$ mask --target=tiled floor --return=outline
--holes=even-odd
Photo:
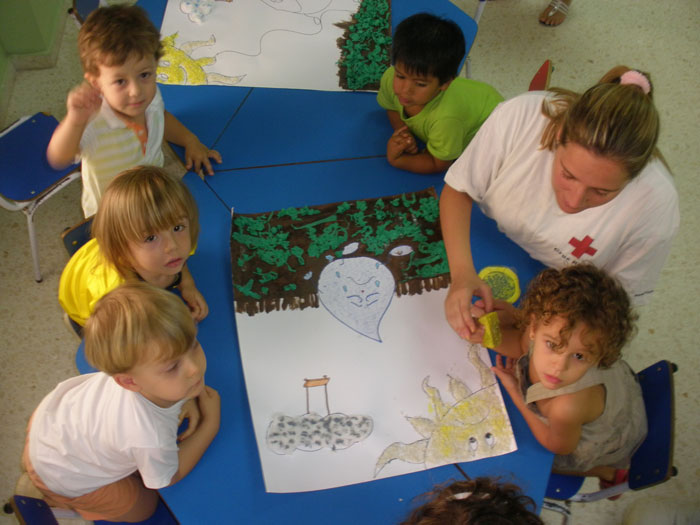
[[[635,494],[627,494],[617,501],[573,505],[573,524],[620,524],[626,508],[643,501],[673,501],[672,508],[688,508],[696,501],[700,482],[700,413],[697,398],[691,395],[699,386],[700,352],[696,347],[695,325],[700,319],[694,301],[700,294],[700,205],[700,186],[693,178],[700,170],[700,149],[698,145],[700,114],[700,90],[696,61],[700,53],[700,2],[689,0],[662,2],[654,0],[574,0],[568,20],[558,28],[546,28],[536,22],[545,0],[490,0],[480,23],[480,32],[471,53],[474,77],[494,85],[507,97],[526,90],[533,74],[547,57],[555,66],[551,84],[583,91],[615,64],[624,64],[651,72],[655,85],[655,98],[662,117],[661,149],[673,169],[681,201],[681,228],[652,303],[641,311],[638,334],[625,356],[636,370],[663,358],[674,360],[681,370],[676,374],[676,418],[675,463],[681,472],[667,484]],[[58,278],[67,258],[60,242],[60,231],[80,220],[79,183],[74,184],[39,208],[36,221],[44,282],[34,283],[24,216],[0,209],[0,353],[4,364],[0,372],[0,469],[0,499],[11,495],[18,473],[26,420],[35,406],[57,382],[75,374],[74,356],[78,340],[64,327],[56,297]],[[44,109],[61,118],[65,113],[65,94],[82,79],[75,49],[77,27],[69,18],[56,68],[19,73],[2,128],[18,117]],[[476,11],[476,0],[453,0],[470,14]],[[558,516],[544,512],[547,522],[558,523]],[[0,516],[0,524],[15,522],[13,517]],[[700,523],[697,513],[694,520],[682,523]],[[585,487],[596,488],[591,480]]]

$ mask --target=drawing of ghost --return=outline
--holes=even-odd
[[[215,36],[211,35],[208,41],[197,41],[185,42],[178,48],[175,43],[179,33],[175,33],[162,39],[163,53],[157,71],[157,77],[159,81],[167,84],[194,85],[214,84],[233,85],[240,83],[246,75],[228,76],[215,73],[207,73],[203,68],[216,62],[216,57],[204,57],[195,59],[190,56],[193,50],[207,46],[213,46],[216,42]]]
[[[360,334],[381,343],[379,325],[392,300],[395,289],[395,280],[389,269],[383,264],[375,259],[367,257],[354,257],[335,260],[324,267],[319,277],[318,286],[318,297],[323,306],[339,321]]]

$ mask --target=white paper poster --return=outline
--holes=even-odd
[[[517,449],[502,397],[485,348],[462,341],[444,320],[443,305],[446,294],[444,249],[437,224],[437,200],[432,190],[417,194],[283,210],[266,214],[233,216],[232,257],[237,329],[247,390],[267,492],[310,491],[369,481],[451,463],[468,461],[507,453]]]

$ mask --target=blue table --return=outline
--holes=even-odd
[[[241,213],[263,212],[288,207],[376,197],[435,187],[439,193],[443,185],[442,175],[417,175],[394,169],[383,158],[390,127],[374,96],[366,93],[334,93],[254,88],[161,86],[166,107],[207,144],[223,153],[224,162],[215,175],[204,180],[189,172],[184,179],[199,204],[201,229],[197,252],[187,263],[210,308],[210,315],[200,324],[198,337],[208,358],[207,383],[218,390],[222,398],[221,430],[202,459],[184,480],[160,492],[182,524],[235,522],[250,523],[395,523],[407,515],[414,497],[450,479],[463,479],[455,465],[355,485],[308,493],[274,494],[265,491],[245,385],[236,332],[231,279],[230,244],[231,208]],[[508,396],[504,396],[519,448],[513,453],[460,465],[469,476],[489,475],[516,482],[539,505],[543,499],[553,456],[539,445]],[[543,267],[497,230],[496,224],[475,208],[472,219],[472,250],[477,268],[489,265],[508,266],[516,270],[523,286]],[[473,21],[448,1],[400,0],[393,5],[393,25],[414,12],[426,10],[455,19],[468,37],[470,47],[477,29]],[[165,1],[153,1],[143,4],[156,24],[162,20]],[[81,350],[77,358],[79,370],[87,370]]]
[[[207,383],[218,390],[222,400],[221,427],[218,435],[196,468],[181,482],[160,492],[181,523],[208,523],[229,515],[254,523],[280,522],[295,523],[310,520],[338,523],[395,523],[408,513],[412,498],[447,480],[463,478],[453,465],[416,473],[318,492],[290,494],[270,494],[265,491],[242,369],[236,332],[231,280],[230,243],[231,207],[242,213],[252,213],[292,206],[313,205],[345,199],[359,199],[419,190],[431,185],[442,188],[442,177],[415,175],[394,169],[383,159],[360,159],[348,161],[290,165],[220,173],[203,181],[191,172],[184,179],[199,205],[201,228],[197,251],[188,264],[197,284],[209,303],[211,314],[200,324],[198,337],[208,357]],[[539,504],[543,499],[551,467],[552,455],[538,444],[518,410],[504,392],[504,397],[518,446],[515,453],[462,464],[461,468],[470,476],[490,475],[515,482]],[[505,265],[514,268],[523,286],[543,267],[498,231],[495,223],[475,208],[472,215],[472,247],[476,266]],[[86,371],[84,361],[79,361],[79,370]]]

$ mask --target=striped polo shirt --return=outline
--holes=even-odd
[[[80,144],[80,155],[83,186],[82,207],[86,218],[96,213],[101,196],[109,183],[118,173],[138,165],[148,165],[163,166],[164,160],[162,148],[164,129],[164,103],[158,88],[156,94],[146,110],[146,127],[148,135],[144,154],[141,142],[134,131],[118,118],[107,102],[103,100],[101,110],[85,129]]]

